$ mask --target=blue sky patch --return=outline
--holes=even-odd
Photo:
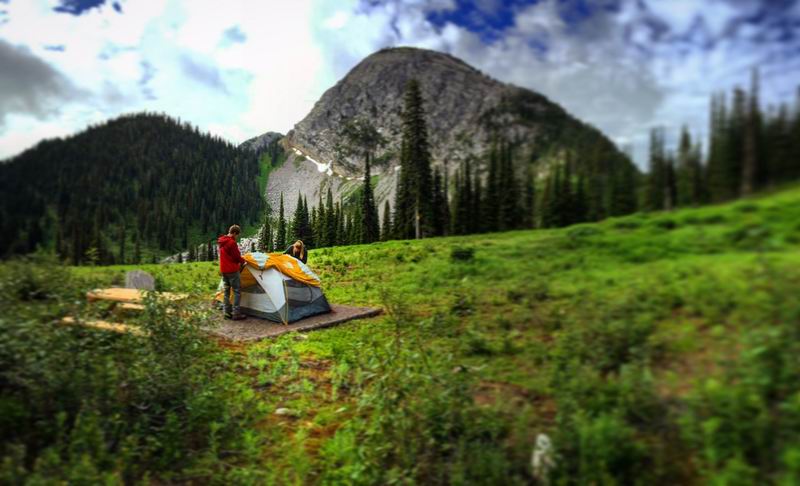
[[[78,16],[91,9],[101,7],[107,0],[61,0],[60,5],[54,8],[53,10],[60,13],[65,13]]]
[[[46,50],[56,52],[64,52],[66,48],[65,47],[64,45],[47,45],[43,47]]]
[[[501,33],[506,29],[514,25],[516,11],[525,6],[537,3],[538,0],[456,0],[456,9],[432,11],[427,14],[427,20],[439,29],[449,23],[462,27],[476,34],[485,42],[492,42],[501,37]]]

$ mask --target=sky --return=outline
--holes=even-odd
[[[740,86],[747,88],[753,67],[760,70],[762,104],[794,103],[800,78],[800,0],[429,0],[425,1],[309,0],[216,0],[0,0],[0,159],[10,157],[46,138],[69,135],[120,114],[143,111],[164,112],[237,144],[267,131],[287,132],[308,113],[317,99],[368,54],[388,46],[413,46],[448,52],[499,80],[538,91],[565,107],[570,113],[600,129],[644,167],[650,128],[665,126],[668,142],[674,142],[683,123],[700,139],[706,138],[710,94]]]

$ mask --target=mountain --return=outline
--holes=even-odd
[[[268,195],[271,200],[278,197],[273,193],[291,188],[301,191],[311,201],[318,201],[320,191],[331,187],[336,195],[345,197],[354,191],[363,170],[363,161],[353,157],[337,157],[336,150],[340,128],[349,120],[361,118],[370,122],[389,142],[378,156],[372,170],[380,176],[375,193],[378,203],[393,196],[398,162],[404,87],[411,78],[419,81],[424,101],[433,165],[446,165],[451,174],[462,160],[475,157],[481,166],[493,140],[502,139],[514,144],[518,171],[526,163],[534,163],[540,173],[568,152],[600,182],[604,182],[615,164],[632,168],[630,161],[598,130],[574,118],[561,107],[538,93],[493,79],[451,55],[423,49],[402,47],[381,50],[365,58],[334,86],[325,92],[307,116],[295,125],[281,142],[291,152],[289,167],[271,174]],[[297,195],[290,193],[286,199],[293,202]]]
[[[64,258],[76,264],[94,261],[105,263],[153,258],[213,237],[234,221],[243,224],[260,219],[263,204],[258,188],[259,163],[255,153],[237,148],[219,138],[200,133],[196,128],[163,115],[142,113],[124,116],[90,128],[72,137],[45,141],[0,165],[0,256],[31,252],[38,246],[53,248]]]
[[[259,154],[269,151],[273,147],[277,146],[278,142],[285,136],[281,133],[269,131],[259,136],[257,136],[247,140],[239,145],[239,148],[253,151]]]

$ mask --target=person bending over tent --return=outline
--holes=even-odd
[[[240,279],[240,272],[246,263],[241,255],[236,241],[241,233],[240,227],[234,224],[230,227],[227,235],[220,236],[217,241],[219,250],[220,268],[224,285],[224,297],[223,306],[225,319],[242,320],[246,318],[240,311],[241,290]],[[232,290],[233,296],[233,304],[231,307],[230,295]]]
[[[292,256],[296,258],[304,263],[307,263],[307,251],[304,244],[301,240],[297,240],[296,242],[287,248],[284,254]]]

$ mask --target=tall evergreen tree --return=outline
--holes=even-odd
[[[261,228],[258,237],[257,250],[266,253],[273,251],[272,242],[271,217],[271,209],[267,203],[267,205],[264,214]]]
[[[325,246],[335,246],[337,237],[337,216],[333,200],[332,191],[329,186],[327,193],[327,199],[325,213],[325,218],[323,231],[324,233]]]
[[[381,231],[381,241],[389,241],[392,237],[391,209],[389,200],[387,199],[384,205],[383,217],[383,221]]]
[[[430,164],[430,156],[424,107],[419,83],[413,79],[406,84],[404,96],[404,106],[402,117],[401,167],[396,195],[394,219],[397,237],[406,238],[419,238],[429,236],[432,232],[432,216],[431,198],[432,178]]]
[[[522,227],[528,229],[534,227],[535,199],[536,195],[535,190],[535,180],[532,168],[532,162],[525,165],[523,188],[524,192],[524,196],[522,208],[523,214],[521,221]]]
[[[752,74],[751,89],[748,99],[748,105],[744,130],[744,144],[740,194],[745,195],[751,194],[766,181],[766,173],[763,158],[763,148],[762,143],[763,125],[759,102],[759,74],[758,69],[754,68]]]
[[[287,244],[287,226],[284,214],[284,204],[283,193],[281,192],[280,198],[279,213],[277,225],[277,229],[275,237],[275,251],[283,251]]]
[[[664,209],[665,199],[665,189],[667,186],[667,181],[666,154],[664,144],[664,134],[662,128],[655,128],[651,130],[650,141],[650,152],[645,207],[648,210],[655,211]]]
[[[380,239],[380,234],[378,213],[374,198],[371,180],[370,164],[369,157],[366,157],[365,164],[365,176],[361,200],[361,226],[360,243],[371,243]]]
[[[492,141],[489,153],[489,166],[487,178],[486,189],[484,192],[484,201],[482,205],[484,212],[484,230],[492,232],[497,231],[500,227],[500,202],[501,198],[500,193],[500,182],[499,178],[500,170],[500,157],[497,137],[495,136]]]
[[[141,264],[141,250],[140,235],[138,230],[136,230],[134,238],[134,254],[132,263],[137,264]]]
[[[671,153],[666,156],[664,164],[664,189],[663,187],[664,199],[663,208],[668,211],[674,209],[676,205],[677,190],[674,158]]]

